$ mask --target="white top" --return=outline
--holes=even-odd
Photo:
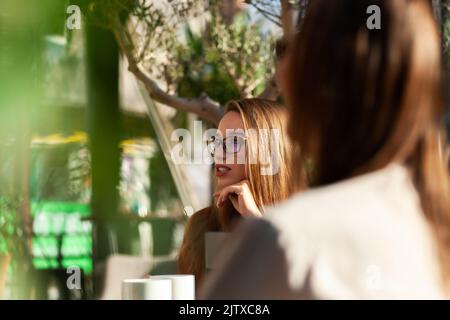
[[[408,171],[400,165],[392,165],[384,169],[335,184],[299,194],[278,207],[271,209],[264,219],[250,221],[243,224],[235,236],[227,252],[222,255],[221,267],[209,276],[202,297],[208,299],[421,299],[444,299],[440,283],[440,274],[435,243],[421,208],[420,201]]]

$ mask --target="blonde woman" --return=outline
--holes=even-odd
[[[285,107],[275,102],[259,99],[246,99],[239,101],[232,101],[227,105],[225,114],[218,127],[218,134],[208,141],[208,147],[215,161],[216,191],[214,195],[215,204],[196,213],[189,220],[185,230],[185,234],[178,261],[178,265],[180,273],[194,274],[199,284],[205,272],[204,239],[205,233],[211,231],[231,231],[236,223],[243,217],[263,217],[265,207],[274,205],[304,187],[303,170],[301,165],[296,168],[292,165],[292,160],[299,150],[293,147],[286,135],[287,111]]]

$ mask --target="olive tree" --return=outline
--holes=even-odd
[[[180,39],[180,30],[193,21],[202,26],[201,30],[207,55],[214,55],[220,61],[224,71],[234,80],[242,98],[258,95],[270,96],[273,88],[274,62],[273,48],[274,35],[262,33],[258,22],[248,20],[244,23],[231,23],[222,14],[223,0],[200,1],[196,0],[166,0],[162,1],[144,0],[84,0],[83,5],[89,23],[97,23],[111,30],[114,34],[121,51],[128,61],[128,68],[145,87],[151,99],[181,111],[193,113],[214,124],[218,123],[224,113],[221,103],[213,100],[205,93],[195,98],[188,98],[177,95],[176,85],[183,73],[177,55],[184,44]],[[291,33],[295,27],[295,19],[299,16],[298,12],[306,8],[306,0],[291,1],[287,0],[277,1],[261,0],[244,1],[226,0],[238,7],[244,5],[252,7],[270,21],[275,26],[279,26],[282,33]]]

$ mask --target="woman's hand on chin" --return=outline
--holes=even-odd
[[[225,187],[219,192],[217,192],[213,195],[217,198],[216,203],[217,207],[221,207],[225,203],[227,199],[230,199],[232,203],[235,208],[242,216],[247,217],[262,217],[262,214],[255,202],[254,198],[247,179],[236,184]]]

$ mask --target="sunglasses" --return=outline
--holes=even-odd
[[[222,148],[224,154],[236,154],[240,152],[247,138],[240,136],[230,136],[224,139],[221,139],[215,136],[214,136],[207,140],[207,146],[208,150],[213,157],[217,149]]]

